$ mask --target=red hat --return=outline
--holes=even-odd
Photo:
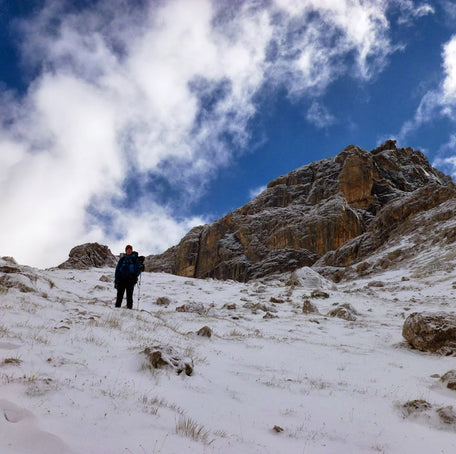
[[[125,248],[125,250],[126,252],[128,248],[129,249],[133,250],[133,247],[131,245],[127,245]]]

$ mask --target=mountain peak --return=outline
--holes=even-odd
[[[390,140],[369,152],[355,145],[349,145],[333,158],[327,158],[301,167],[271,181],[265,191],[242,207],[207,225],[195,228],[184,237],[179,244],[158,256],[149,256],[146,260],[146,269],[150,271],[165,271],[190,277],[209,277],[244,281],[274,273],[288,271],[304,266],[323,263],[328,266],[347,266],[372,253],[388,239],[392,231],[409,218],[456,197],[456,188],[452,179],[432,167],[423,153],[411,148],[397,148],[395,140]],[[357,248],[342,248],[358,238]]]

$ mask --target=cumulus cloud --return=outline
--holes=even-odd
[[[442,79],[438,87],[425,93],[421,100],[413,118],[405,123],[402,127],[398,135],[398,139],[402,141],[412,132],[416,131],[419,127],[437,118],[447,118],[452,121],[456,121],[456,34],[448,42],[443,45],[442,56]],[[447,150],[447,147],[442,148]]]
[[[445,76],[442,86],[442,104],[445,104],[454,106],[456,103],[456,36],[453,36],[449,42],[445,44],[443,52],[443,64]]]
[[[390,41],[386,14],[391,2],[368,0],[361,3],[347,0],[271,0],[267,2],[194,1],[140,2],[135,6],[124,0],[102,0],[84,10],[75,10],[70,2],[48,0],[41,11],[20,25],[22,59],[30,79],[27,93],[21,96],[4,93],[0,116],[0,204],[7,215],[0,225],[0,251],[29,264],[48,266],[62,262],[70,248],[78,243],[95,240],[117,248],[126,241],[139,245],[144,253],[159,252],[174,243],[190,228],[205,219],[185,215],[185,207],[203,192],[207,181],[247,147],[250,140],[249,123],[259,108],[256,96],[263,89],[285,88],[290,96],[319,95],[341,74],[350,74],[365,81],[385,66],[387,58],[396,48]],[[151,183],[159,181],[168,183],[176,197],[168,199]],[[332,120],[320,107],[320,119]]]
[[[405,123],[402,127],[398,135],[398,140],[403,141],[409,134],[414,132],[424,125],[440,118],[444,118],[455,124],[456,122],[456,34],[442,47],[442,78],[437,88],[429,91],[423,96],[413,118]],[[445,143],[440,147],[434,160],[433,165],[437,167],[454,178],[456,178],[456,135],[452,133]]]

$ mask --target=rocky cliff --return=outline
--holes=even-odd
[[[353,145],[347,147],[335,157],[322,160],[299,168],[270,182],[265,191],[244,206],[209,224],[192,229],[178,244],[160,255],[146,257],[146,271],[163,271],[190,277],[228,279],[243,281],[277,272],[282,272],[316,264],[322,267],[344,267],[357,263],[382,246],[399,226],[419,214],[431,210],[447,201],[456,200],[456,187],[452,179],[432,167],[422,153],[411,148],[397,148],[395,141],[389,141],[370,152]]]

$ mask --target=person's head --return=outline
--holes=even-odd
[[[129,255],[132,253],[133,249],[134,248],[130,245],[127,245],[125,249],[126,254]]]

